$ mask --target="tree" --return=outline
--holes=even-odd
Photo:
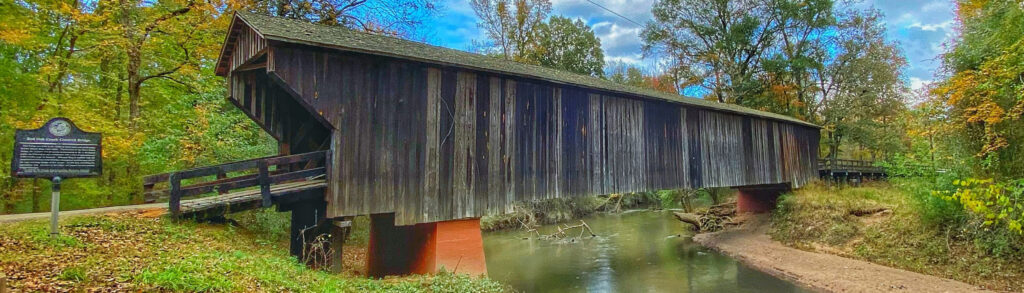
[[[614,62],[605,69],[605,75],[608,80],[622,84],[642,88],[646,88],[669,93],[675,94],[679,93],[675,79],[670,74],[663,74],[657,75],[644,73],[644,69],[621,62]]]
[[[957,2],[960,37],[943,57],[943,63],[949,77],[938,84],[933,93],[946,108],[953,129],[944,134],[956,136],[956,142],[946,147],[960,150],[956,153],[961,160],[977,160],[975,172],[983,176],[992,176],[1001,179],[1022,177],[1024,173],[1024,129],[1024,122],[1021,118],[1024,114],[1024,40],[1019,36],[1024,35],[1024,7],[1014,1],[990,1],[966,0]]]
[[[373,33],[396,36],[406,38],[412,37],[416,28],[422,24],[424,17],[429,16],[439,8],[435,0],[393,0],[389,1],[359,0],[247,0],[251,2],[243,5],[253,12],[276,16],[303,20],[328,25],[338,25]]]
[[[119,18],[117,22],[123,34],[122,46],[125,50],[127,62],[126,73],[129,102],[129,127],[135,129],[141,114],[141,92],[143,83],[155,78],[164,78],[177,81],[171,76],[187,65],[194,65],[194,49],[193,35],[195,32],[194,27],[200,24],[183,21],[179,17],[191,11],[198,4],[191,0],[184,3],[176,3],[169,1],[150,6],[139,0],[119,0],[117,14]],[[155,33],[172,35],[167,38],[150,38]],[[176,51],[167,51],[168,47],[176,48]],[[144,62],[143,57],[150,57]],[[156,50],[145,50],[152,47]],[[168,22],[180,21],[174,24]]]
[[[476,25],[484,30],[491,43],[491,49],[497,50],[497,54],[505,59],[528,63],[526,57],[537,42],[537,27],[541,25],[547,17],[551,10],[551,3],[547,0],[472,0],[471,5],[474,11],[481,21]]]
[[[639,87],[645,87],[644,83],[645,73],[638,67],[629,65],[629,64],[621,62],[613,62],[608,65],[604,75],[610,80],[617,83]]]
[[[536,27],[537,41],[536,45],[531,47],[524,58],[543,66],[559,69],[586,75],[601,76],[604,65],[604,56],[600,41],[589,27],[579,19],[574,20],[559,16],[553,16],[545,23],[541,23]]]
[[[823,127],[829,157],[835,161],[846,138],[857,144],[879,151],[884,144],[890,146],[895,138],[886,136],[906,131],[890,129],[896,126],[895,119],[905,108],[904,100],[908,93],[902,75],[906,62],[896,45],[885,41],[885,29],[878,11],[859,12],[854,10],[838,24],[836,35],[831,43],[835,52],[821,64],[811,68],[819,84],[819,100],[814,110]]]
[[[828,37],[830,30],[835,28],[836,19],[833,13],[834,4],[832,0],[812,0],[808,1],[779,1],[780,27],[774,55],[766,61],[765,87],[771,92],[776,93],[774,102],[782,105],[774,111],[804,119],[814,119],[810,112],[810,105],[814,103],[815,95],[815,84],[810,72],[815,67],[819,66],[829,54],[825,48],[830,45]]]
[[[709,91],[718,101],[742,104],[747,96],[760,90],[760,86],[755,77],[760,70],[760,64],[775,40],[775,36],[782,28],[776,0],[665,0],[656,2],[652,9],[653,19],[646,24],[641,33],[645,54],[659,53],[672,60],[671,71],[680,83],[695,84]]]

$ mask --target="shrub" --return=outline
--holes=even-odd
[[[970,178],[962,180],[952,180],[952,188],[932,191],[931,197],[957,207],[969,216],[960,229],[962,235],[974,240],[975,246],[997,257],[1013,257],[1020,258],[1024,252],[1024,232],[1022,226],[1024,219],[1024,180],[1015,180],[1003,182],[996,182],[991,179],[979,179]]]
[[[1022,224],[1024,224],[1024,180],[1015,180],[1007,182],[995,182],[991,179],[978,179],[970,178],[965,180],[954,180],[955,191],[949,190],[939,190],[933,191],[933,195],[949,202],[959,203],[964,209],[969,211],[981,218],[983,227],[991,227],[1005,229],[1022,235]]]
[[[950,227],[959,228],[964,224],[967,218],[967,214],[960,205],[932,195],[935,190],[951,190],[953,187],[950,181],[940,178],[913,177],[911,178],[893,178],[891,181],[907,192],[910,197],[912,206],[920,217],[922,223],[928,226],[946,228]]]

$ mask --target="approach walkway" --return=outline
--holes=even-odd
[[[114,213],[160,209],[167,209],[167,203],[152,203],[150,204],[128,205],[86,209],[61,211],[59,214],[60,219],[81,216]],[[24,221],[48,219],[52,214],[48,211],[46,212],[11,214],[0,215],[0,223],[12,223]]]
[[[298,200],[301,194],[312,194],[320,199],[326,186],[324,163],[326,152],[321,151],[292,155],[266,157],[149,176],[144,178],[144,186],[147,203],[167,199],[167,206],[172,216],[192,218],[217,217],[224,214],[265,207],[278,203]],[[216,192],[219,195],[185,200],[184,198],[202,195]],[[167,189],[155,189],[157,184],[167,184]],[[183,186],[183,181],[192,183]],[[306,191],[319,191],[312,193]]]

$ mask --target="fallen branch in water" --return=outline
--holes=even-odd
[[[735,216],[735,203],[727,203],[709,207],[707,210],[695,213],[688,213],[674,212],[673,214],[678,220],[692,225],[700,232],[712,232],[720,230],[730,225],[734,225],[732,216]]]
[[[580,220],[580,224],[569,226],[571,225],[565,224],[562,226],[556,226],[557,231],[551,234],[545,235],[541,234],[537,229],[531,229],[526,232],[536,234],[537,239],[553,240],[554,239],[562,239],[570,236],[567,234],[575,229],[580,229],[579,234],[574,238],[582,238],[586,233],[591,237],[596,237],[596,235],[585,221]]]
[[[699,218],[696,214],[692,213],[673,212],[673,215],[680,221],[691,224],[692,225],[699,228],[700,226],[700,222]]]
[[[601,205],[599,205],[598,209],[603,210],[607,212],[611,212],[616,213],[621,212],[622,201],[625,197],[624,194],[610,194]],[[610,208],[610,203],[615,200],[614,208]]]

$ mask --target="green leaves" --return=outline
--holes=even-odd
[[[537,42],[526,54],[526,58],[543,66],[560,69],[585,75],[602,76],[604,63],[604,56],[600,41],[594,34],[593,30],[579,19],[574,20],[559,16],[552,16],[546,23],[542,23],[537,26]]]
[[[69,117],[85,130],[104,133],[104,177],[69,180],[61,208],[72,209],[133,203],[140,200],[142,175],[160,173],[197,163],[218,162],[261,156],[276,152],[276,144],[224,98],[224,81],[211,72],[232,12],[201,1],[167,0],[142,3],[136,1],[17,1],[0,8],[0,21],[27,25],[0,25],[0,96],[0,133],[0,137],[12,137],[14,128],[35,128],[53,116]],[[9,179],[8,168],[0,170],[0,211],[7,213],[39,211],[46,208],[48,183]],[[10,164],[10,145],[0,145],[0,164]],[[182,151],[183,141],[204,145],[189,155]]]
[[[958,145],[950,148],[971,159],[975,170],[1006,178],[1018,178],[1024,171],[1024,158],[1016,155],[1024,151],[1024,132],[1021,117],[1024,110],[1024,57],[1024,41],[1020,37],[1024,32],[1024,8],[1013,1],[959,1],[960,37],[944,58],[944,65],[951,75],[939,84],[931,93],[946,107],[944,114],[951,118],[946,134],[953,135]]]

